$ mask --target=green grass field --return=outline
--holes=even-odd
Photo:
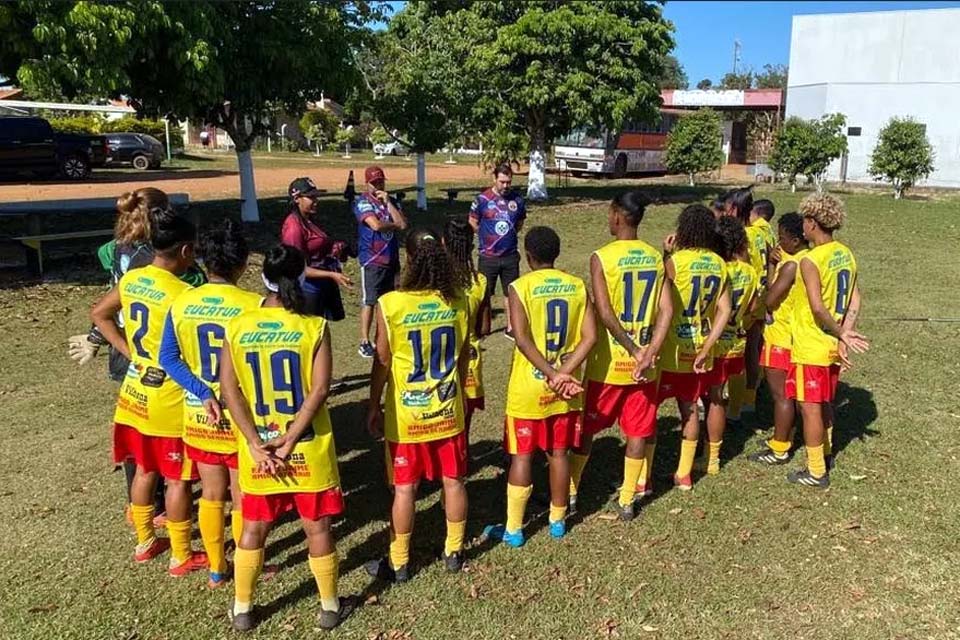
[[[841,234],[858,256],[865,304],[862,326],[873,346],[841,383],[835,438],[838,464],[826,493],[786,484],[785,471],[804,462],[801,452],[788,467],[760,468],[745,460],[771,416],[763,394],[758,417],[726,435],[723,471],[684,494],[669,489],[679,439],[675,406],[662,407],[656,465],[657,492],[636,521],[622,525],[606,512],[609,482],[620,479],[621,441],[615,429],[598,439],[581,491],[581,508],[563,542],[549,539],[543,514],[528,511],[528,545],[521,550],[481,545],[469,550],[469,572],[449,576],[437,560],[444,533],[436,486],[424,486],[413,544],[415,579],[394,589],[372,584],[360,565],[386,549],[389,493],[384,489],[381,448],[363,429],[369,364],[356,355],[356,294],[347,294],[348,319],[334,327],[335,375],[349,378],[348,390],[330,399],[347,505],[347,515],[336,524],[343,593],[363,594],[365,604],[333,636],[364,639],[795,638],[960,638],[959,507],[955,492],[960,471],[960,404],[957,400],[959,323],[898,322],[897,317],[960,317],[958,245],[960,198],[894,201],[885,194],[848,194],[849,222]],[[0,572],[5,586],[0,604],[0,638],[136,639],[233,637],[225,615],[233,588],[210,593],[201,574],[177,580],[166,577],[164,560],[138,567],[131,559],[134,536],[123,520],[123,478],[110,465],[110,428],[116,387],[106,379],[104,357],[82,370],[65,356],[66,336],[86,330],[88,307],[104,289],[90,257],[60,268],[63,283],[0,288],[0,417],[10,436],[0,452]],[[257,603],[268,615],[252,637],[295,638],[318,635],[316,594],[299,525],[289,520],[273,531],[266,554],[284,567],[277,578],[260,586]],[[588,253],[606,241],[606,202],[619,184],[605,181],[555,190],[550,204],[531,207],[530,224],[552,224],[564,241],[559,267],[586,276]],[[484,341],[487,408],[474,419],[474,452],[487,452],[499,446],[511,344],[498,332]],[[468,538],[504,516],[504,482],[491,455],[472,466],[468,487],[471,502]],[[672,228],[681,204],[652,206],[641,228],[641,236],[655,244]],[[337,234],[353,233],[344,201],[330,200],[324,223]],[[268,221],[258,228],[257,248],[267,246],[283,209],[279,199],[263,204]],[[466,215],[467,202],[448,208],[439,197],[414,222],[440,222],[448,215]],[[706,199],[716,191],[650,187],[673,199]],[[794,208],[802,195],[767,189],[781,213]],[[197,210],[200,218],[223,214],[215,204]],[[253,264],[244,282],[253,288],[259,277]]]

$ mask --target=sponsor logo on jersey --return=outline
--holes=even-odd
[[[203,303],[211,305],[219,305],[223,303],[223,297],[217,297],[209,296],[207,297],[203,297],[202,300]]]
[[[852,264],[851,255],[841,250],[838,249],[834,251],[832,258],[828,261],[828,269],[835,269]]]
[[[286,344],[299,342],[303,336],[303,331],[281,331],[284,325],[279,321],[262,321],[257,323],[258,331],[248,331],[240,334],[239,345],[269,344],[286,343]]]
[[[163,300],[166,296],[166,292],[153,289],[154,280],[143,276],[137,278],[137,282],[129,282],[124,285],[124,292],[134,296],[142,297],[150,300],[159,301]]]
[[[144,276],[137,277],[138,282],[143,285],[148,287],[152,286],[156,282],[152,279]]]
[[[270,330],[278,330],[283,327],[283,323],[278,321],[265,321],[256,323],[259,329]]]
[[[695,325],[687,323],[688,324],[682,324],[677,326],[676,330],[676,334],[678,338],[683,339],[690,339],[694,337],[697,332],[697,328]]]
[[[429,406],[431,396],[429,391],[418,391],[403,391],[401,394],[401,404],[406,407],[414,407],[421,408]]]
[[[653,266],[657,264],[658,260],[657,256],[648,253],[642,249],[632,249],[627,252],[629,254],[620,258],[617,263],[617,267],[649,266]]]
[[[718,273],[722,270],[720,263],[712,256],[704,254],[700,256],[697,260],[691,263],[690,267],[691,271],[704,271]]]
[[[453,320],[456,316],[457,312],[455,309],[445,308],[438,302],[425,302],[418,305],[417,312],[405,314],[402,321],[403,325],[433,324]]]
[[[266,442],[280,437],[281,433],[279,424],[275,423],[271,423],[265,426],[258,426],[256,427],[258,435],[263,442]]]
[[[565,295],[575,293],[577,289],[576,285],[568,283],[564,284],[562,279],[558,278],[548,278],[544,280],[544,284],[534,287],[533,292],[533,296],[557,295]]]
[[[242,310],[238,307],[225,307],[217,306],[222,302],[222,298],[212,298],[220,302],[204,304],[189,304],[183,309],[186,316],[198,316],[206,318],[213,317],[228,319],[240,315]],[[205,302],[211,298],[204,298],[203,301]]]
[[[500,220],[496,222],[494,229],[496,234],[500,236],[506,235],[510,230],[510,226],[508,222],[503,220]]]
[[[409,466],[409,460],[404,456],[396,456],[394,459],[394,467],[404,467]]]
[[[507,209],[511,212],[516,212],[518,208],[518,205],[516,201],[511,200],[507,204]]]

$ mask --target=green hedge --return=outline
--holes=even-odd
[[[155,119],[139,119],[134,116],[127,116],[114,120],[108,120],[98,115],[90,115],[50,118],[49,122],[54,130],[61,133],[87,134],[92,135],[120,132],[127,132],[148,134],[163,142],[165,137],[165,124],[163,120]],[[171,137],[175,147],[182,138],[182,132],[179,127],[172,126],[170,132]]]
[[[54,131],[61,133],[80,134],[88,134],[92,135],[100,133],[104,121],[101,117],[94,115],[86,115],[84,116],[58,117],[49,119],[50,124]]]

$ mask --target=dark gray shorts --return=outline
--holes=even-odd
[[[499,276],[501,284],[501,291],[504,296],[508,295],[508,286],[519,277],[520,269],[520,257],[519,252],[511,255],[496,257],[479,256],[478,270],[487,278],[486,295],[489,299],[494,293],[496,282]]]
[[[392,266],[368,265],[361,268],[361,281],[362,303],[365,306],[374,306],[377,302],[380,296],[395,289],[395,282],[398,269]]]

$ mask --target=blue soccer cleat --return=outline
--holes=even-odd
[[[549,525],[549,532],[551,536],[555,539],[563,538],[566,534],[566,527],[565,520],[558,520],[560,521],[550,522]]]
[[[483,529],[482,536],[495,541],[501,541],[511,547],[516,548],[523,547],[525,540],[522,531],[511,532],[507,532],[504,525],[489,525]]]

